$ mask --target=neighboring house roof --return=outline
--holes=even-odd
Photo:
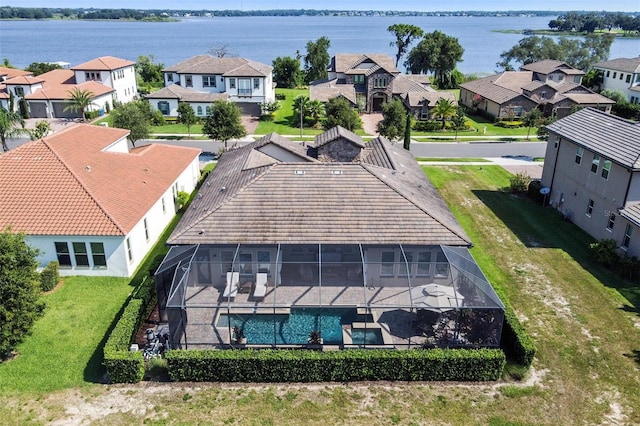
[[[39,77],[28,76],[24,75],[22,76],[18,76],[4,81],[4,85],[31,85],[43,83],[44,79],[38,76]]]
[[[560,71],[570,75],[583,75],[584,72],[571,66],[565,62],[557,60],[547,59],[541,61],[530,63],[522,66],[521,70],[534,72],[544,74],[549,74],[555,71]]]
[[[363,139],[359,136],[352,132],[340,126],[336,126],[319,135],[315,136],[315,147],[317,148],[327,144],[338,139],[342,138],[347,140],[364,149],[365,144]]]
[[[441,99],[446,99],[450,101],[453,105],[457,105],[457,100],[455,94],[450,92],[408,92],[404,97],[405,102],[411,107],[417,107],[425,105],[430,106],[434,105]]]
[[[435,92],[435,90],[429,87],[425,87],[424,85],[404,74],[400,74],[395,77],[391,83],[392,87],[392,93],[395,95],[404,94],[410,92],[422,93],[431,92]]]
[[[217,74],[225,76],[245,76],[249,77],[258,76],[266,77],[273,71],[271,66],[243,58],[219,58],[208,55],[197,55],[163,70],[163,72],[168,72],[182,74]]]
[[[470,245],[470,241],[436,190],[422,171],[410,153],[382,138],[376,138],[363,148],[362,161],[349,163],[325,163],[300,152],[297,161],[281,161],[273,157],[262,166],[248,168],[255,153],[266,154],[271,151],[263,148],[275,141],[279,146],[290,145],[292,151],[298,150],[293,142],[272,134],[256,142],[224,154],[168,240],[168,244],[234,244],[241,243],[274,244],[278,243],[301,244],[307,243],[420,244]],[[337,128],[333,133],[354,137]]]
[[[424,74],[402,74],[403,77],[411,80],[424,86],[430,86],[431,82],[430,78],[428,75]]]
[[[602,68],[619,71],[631,73],[640,73],[640,56],[633,58],[618,58],[607,61],[597,63],[592,66],[595,68]]]
[[[32,72],[28,71],[21,70],[13,68],[4,67],[0,67],[0,80],[3,79],[9,79],[20,76],[32,76],[33,74]]]
[[[85,71],[95,71],[114,70],[130,66],[134,66],[135,62],[110,56],[103,56],[84,63],[78,65],[71,68],[72,70]]]
[[[128,130],[81,124],[77,124],[65,130],[37,141],[29,142],[0,156],[0,222],[1,229],[11,226],[12,230],[30,235],[87,235],[120,236],[127,235],[198,155],[201,150],[165,145],[152,145],[134,149],[130,153],[108,152],[108,147],[128,135]]]
[[[317,80],[311,83],[309,87],[310,95],[310,100],[318,100],[322,102],[327,102],[331,99],[341,96],[350,101],[353,105],[357,105],[357,101],[355,88],[353,85],[345,84],[338,84],[336,79],[332,80],[328,80]]]
[[[532,71],[506,71],[501,73],[487,77],[462,84],[460,87],[482,96],[485,98],[498,104],[502,104],[523,95],[521,90],[532,82]]]
[[[75,74],[72,70],[66,69],[56,69],[40,75],[40,76],[44,81],[44,86],[63,84],[76,84]]]
[[[79,84],[63,84],[59,85],[45,86],[34,93],[26,95],[24,99],[31,100],[68,100],[72,98],[72,93],[75,89],[82,90],[86,90],[90,92],[94,95],[94,98],[113,92],[114,89],[95,81],[90,81]]]
[[[401,72],[396,68],[394,59],[386,54],[353,54],[341,53],[334,56],[330,65],[330,68],[334,71],[340,73],[346,73],[353,69],[366,70],[362,66],[363,63],[367,62],[372,62],[379,67],[392,74],[397,74]]]
[[[614,105],[616,102],[606,97],[596,93],[574,93],[568,92],[561,95],[566,98],[568,98],[577,104],[584,105]]]
[[[185,88],[177,84],[172,84],[172,85],[161,89],[145,96],[148,99],[177,99],[186,102],[195,102],[210,103],[222,99],[228,99],[228,93],[218,93],[198,92],[188,88]]]
[[[584,108],[557,121],[547,126],[548,130],[561,136],[576,144],[601,155],[629,169],[640,170],[640,123],[631,121],[591,108]]]
[[[631,204],[620,210],[620,215],[626,219],[633,223],[640,228],[640,202],[635,202],[637,203]]]

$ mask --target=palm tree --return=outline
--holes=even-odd
[[[7,138],[15,137],[23,133],[27,132],[24,128],[25,123],[22,117],[18,112],[10,111],[0,106],[0,139],[3,152],[9,151],[6,141]]]
[[[456,108],[452,102],[448,99],[440,98],[436,103],[432,111],[433,115],[441,118],[442,122],[442,129],[444,129],[446,124],[446,119],[453,116],[456,112]]]
[[[68,106],[64,108],[64,111],[72,111],[77,112],[78,110],[81,114],[82,120],[85,121],[85,111],[89,106],[93,104],[94,93],[88,90],[76,88],[72,90],[68,91],[70,98],[70,102]]]
[[[321,101],[317,100],[308,101],[306,105],[306,112],[311,118],[313,122],[314,126],[318,124],[324,114],[324,105]]]

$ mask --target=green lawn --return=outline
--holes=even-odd
[[[276,89],[276,94],[285,96],[285,100],[279,100],[280,108],[276,111],[273,121],[261,121],[255,131],[256,134],[267,134],[273,132],[283,135],[300,135],[299,122],[293,116],[293,102],[294,98],[300,95],[309,96],[309,89]],[[322,129],[303,128],[303,135],[316,135],[322,133]]]
[[[483,158],[467,158],[463,157],[459,158],[448,158],[442,157],[444,158],[434,157],[415,157],[415,160],[421,162],[491,162]]]
[[[47,305],[44,317],[37,321],[30,336],[18,348],[19,356],[9,362],[0,364],[0,395],[19,393],[45,393],[56,390],[81,386],[99,381],[104,371],[102,364],[102,349],[105,337],[120,309],[133,288],[129,284],[130,280],[125,278],[66,277],[63,284],[43,297]]]

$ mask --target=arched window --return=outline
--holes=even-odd
[[[201,106],[197,106],[197,115],[200,116],[202,115],[202,108]]]

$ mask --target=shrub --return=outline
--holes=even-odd
[[[616,103],[612,108],[612,112],[616,115],[624,118],[631,119],[640,119],[640,104],[632,104],[628,102],[624,102],[622,103]]]
[[[368,380],[420,381],[427,380],[479,381],[496,380],[500,378],[505,364],[505,354],[499,349],[459,349],[367,350],[321,351],[299,350],[249,350],[206,350],[200,351],[176,350],[166,353],[169,376],[175,381],[272,382],[322,382],[335,381],[344,382]]]
[[[523,193],[527,191],[530,183],[531,179],[525,172],[520,172],[510,178],[510,190],[513,192]]]
[[[190,198],[190,194],[184,191],[179,191],[177,195],[177,203],[180,208],[185,208]]]
[[[501,121],[497,123],[496,122],[496,126],[509,129],[513,129],[517,128],[522,127],[523,123],[520,121]]]
[[[84,114],[85,119],[90,120],[92,120],[98,117],[99,115],[99,111],[97,110],[93,111],[85,111]]]
[[[275,98],[277,100],[284,100],[286,99],[286,95],[282,93],[276,93]]]
[[[629,255],[625,253],[624,256],[620,257],[618,263],[618,269],[622,277],[631,280],[636,280],[640,278],[640,262],[637,257]]]
[[[125,308],[118,322],[111,333],[104,347],[104,364],[107,370],[110,380],[115,383],[132,383],[139,382],[144,377],[144,360],[141,352],[129,352],[129,345],[140,324],[142,313],[145,308],[141,299],[131,299]]]
[[[603,239],[603,240],[590,244],[590,253],[593,259],[597,262],[609,268],[618,262],[619,256],[617,253],[617,242],[613,239]]]
[[[441,130],[442,126],[443,125],[439,122],[430,120],[428,121],[416,121],[413,127],[414,130],[418,131],[422,131],[429,132],[434,131]]]
[[[57,261],[52,261],[44,268],[40,274],[41,289],[45,292],[52,290],[56,286],[59,281],[59,265]]]
[[[264,113],[266,114],[262,114],[259,119],[261,120],[259,121],[273,121],[274,119],[274,115],[271,113]]]
[[[529,197],[539,203],[543,203],[544,195],[540,193],[540,189],[542,188],[542,185],[540,180],[531,180],[528,186],[527,193]]]
[[[528,368],[532,365],[536,350],[534,343],[520,322],[517,318],[513,309],[510,305],[505,304],[505,310],[504,319],[501,337],[501,347],[504,351],[507,358],[520,365]]]

